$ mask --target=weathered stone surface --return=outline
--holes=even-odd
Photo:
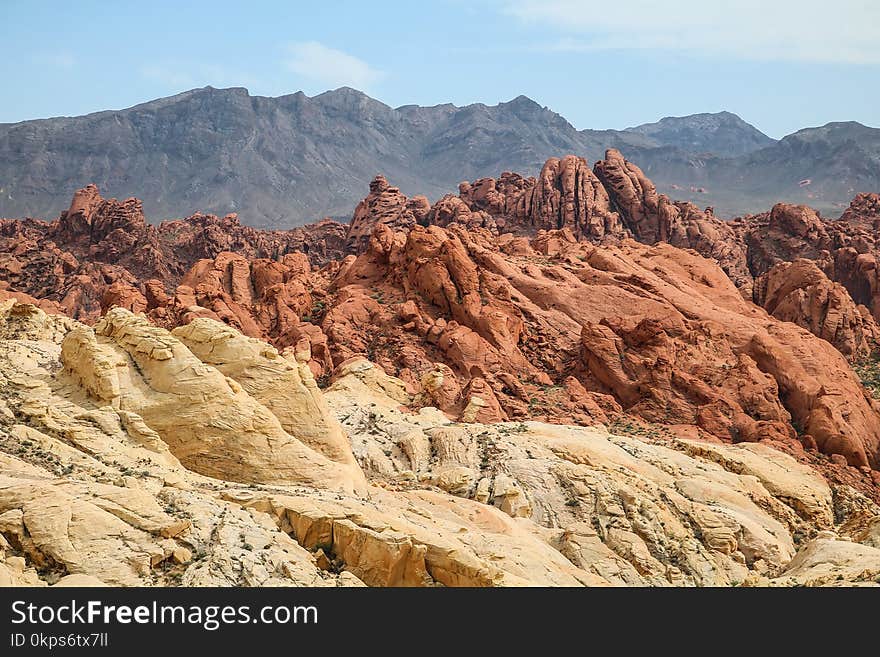
[[[381,391],[389,385],[370,386],[354,373],[339,377],[327,392],[328,401],[355,440],[355,452],[370,477],[387,481],[388,491],[413,491],[420,481],[543,527],[545,539],[578,568],[611,585],[711,585],[754,583],[778,576],[804,558],[797,552],[822,531],[851,528],[868,552],[876,505],[854,493],[861,503],[841,506],[821,474],[770,447],[759,444],[722,445],[653,432],[613,434],[602,428],[580,428],[537,423],[453,424],[428,407],[413,415],[400,409],[398,402]],[[409,576],[411,583],[435,571],[431,558],[449,558],[435,550],[430,536],[422,533],[438,516],[404,516],[423,529],[408,527],[405,532],[428,550],[422,557],[394,533],[404,527],[395,514],[380,520],[364,509],[351,529],[378,554],[372,562],[392,561],[397,584]],[[334,535],[329,526],[343,519],[340,510],[318,510],[299,501],[262,501],[309,542]],[[492,563],[504,572],[517,574],[523,554],[500,553]],[[453,554],[482,554],[471,530],[453,535],[466,543]],[[367,580],[384,582],[391,565],[376,573],[359,572]],[[842,581],[872,581],[866,573],[848,570]],[[393,528],[383,540],[369,532],[378,525]],[[832,558],[847,559],[847,547]],[[395,503],[384,497],[382,510]],[[840,513],[850,518],[841,524]]]
[[[790,263],[779,263],[755,281],[754,301],[778,319],[795,323],[832,344],[847,358],[855,360],[869,356],[877,347],[880,332],[874,319],[866,307],[856,305],[842,284],[832,282],[814,262],[803,258]]]
[[[349,252],[359,253],[365,250],[377,225],[381,224],[393,229],[407,229],[421,222],[430,208],[430,204],[426,197],[420,196],[409,199],[396,187],[392,187],[384,176],[378,175],[370,184],[370,194],[356,206],[346,237],[346,242]]]
[[[280,419],[231,377],[199,359],[177,337],[118,307],[99,321],[94,330],[86,327],[74,328],[62,341],[61,360],[66,370],[96,401],[136,413],[157,433],[186,467],[206,475],[242,482],[298,482],[351,489],[362,484],[362,476],[356,467],[333,462],[286,432]],[[338,432],[309,394],[295,365],[283,360],[264,343],[252,342],[219,323],[202,325],[184,333],[195,348],[210,351],[211,338],[216,339],[218,365],[225,365],[223,358],[236,351],[241,360],[231,371],[247,380],[248,360],[257,366],[275,360],[276,368],[264,367],[261,373],[265,380],[250,378],[246,385],[275,407],[286,407],[288,427],[301,412],[303,417],[313,416],[316,423],[302,434],[317,446],[326,435],[326,450],[343,460]],[[289,384],[273,395],[265,391],[274,377],[274,385]],[[323,427],[316,422],[325,419]]]
[[[611,434],[633,432],[653,440],[686,440],[773,448],[822,474],[834,486],[880,500],[880,406],[867,387],[875,386],[878,289],[874,229],[877,199],[861,194],[840,220],[831,221],[806,207],[778,204],[768,213],[724,223],[710,211],[663,197],[638,167],[613,150],[592,169],[579,157],[551,158],[536,179],[508,173],[467,183],[431,207],[423,197],[407,198],[379,176],[347,228],[329,221],[287,234],[243,228],[234,217],[199,216],[151,227],[136,200],[104,201],[95,188],[84,188],[57,222],[0,222],[0,284],[11,356],[24,368],[44,402],[63,381],[62,398],[93,405],[88,417],[126,440],[112,443],[148,451],[166,467],[244,484],[278,486],[277,495],[337,489],[361,504],[371,497],[363,469],[376,484],[429,489],[490,505],[505,517],[530,518],[543,527],[530,487],[508,471],[485,474],[495,452],[467,440],[469,427],[524,426],[529,422],[609,428]],[[394,399],[397,407],[435,422],[432,431],[408,431],[394,447],[372,440],[370,414],[347,436],[324,406],[318,385]],[[83,456],[93,438],[74,446],[19,419],[9,438],[53,450],[109,484],[108,465]],[[650,557],[625,534],[592,535],[581,525],[565,534],[566,558],[602,552],[610,535],[648,564]],[[61,344],[59,379],[33,370],[27,339]],[[97,322],[94,329],[41,315],[33,306]],[[340,555],[323,553],[321,572],[337,573]],[[4,399],[0,416],[32,413],[33,403],[13,409]],[[731,545],[720,524],[712,545]],[[189,547],[179,546],[171,558],[180,565]],[[398,451],[411,461],[407,469],[396,466]]]
[[[544,165],[538,177],[527,179],[512,173],[504,173],[498,180],[486,178],[470,183],[461,183],[458,197],[447,196],[434,207],[428,217],[429,221],[438,225],[462,224],[470,228],[484,227],[496,231],[550,230],[567,228],[578,238],[601,241],[607,238],[619,238],[627,232],[618,213],[613,211],[608,192],[583,158],[568,155],[562,158],[550,158]]]

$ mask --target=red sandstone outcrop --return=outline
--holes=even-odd
[[[551,419],[569,412],[581,421],[621,409],[655,423],[694,425],[721,439],[815,444],[825,452],[843,454],[853,465],[877,465],[880,418],[844,359],[830,344],[787,322],[779,322],[748,302],[715,264],[697,255],[663,244],[650,247],[626,240],[618,247],[595,247],[561,231],[540,234],[531,242],[508,235],[497,238],[488,231],[418,226],[407,232],[378,227],[366,253],[348,262],[338,273],[323,326],[335,364],[359,351],[376,361],[387,371],[417,384],[441,362],[446,364],[442,385],[428,384],[435,405],[457,410],[462,390],[476,377],[491,387],[502,411],[510,418],[544,416]]]
[[[829,344],[787,322],[775,320],[745,300],[729,280],[711,261],[667,245],[644,246],[628,240],[616,247],[598,247],[576,240],[570,231],[541,232],[533,241],[454,225],[448,228],[415,226],[404,232],[378,224],[364,254],[346,260],[327,284],[323,320],[308,341],[314,359],[314,341],[326,349],[318,368],[322,373],[356,355],[366,356],[421,391],[428,401],[457,417],[538,418],[586,423],[605,421],[624,411],[655,423],[693,425],[720,439],[815,445],[824,452],[840,454],[855,466],[877,465],[880,418],[844,358]],[[244,329],[254,328],[237,314],[248,307],[258,327],[267,323],[262,293],[254,298],[254,269],[231,255],[196,267],[187,279],[195,284],[197,305]],[[780,295],[768,276],[766,300]],[[309,304],[292,302],[291,318]],[[828,311],[818,333],[830,327]],[[865,320],[862,335],[872,326]]]
[[[138,287],[117,282],[109,287],[102,300],[103,311],[118,306],[137,312],[144,312],[156,324],[170,329],[201,317],[211,318],[233,326],[246,335],[271,341],[280,348],[307,349],[315,375],[327,374],[332,367],[326,347],[326,338],[312,321],[318,321],[323,310],[327,280],[313,273],[308,257],[302,252],[287,253],[279,260],[259,259],[249,260],[233,252],[221,252],[216,258],[199,260],[170,294],[159,280],[148,280]]]
[[[754,300],[777,319],[795,323],[831,343],[845,356],[854,360],[866,357],[876,348],[880,330],[866,306],[856,304],[842,285],[831,281],[814,262],[804,259],[798,259],[793,262],[778,263],[755,281]]]
[[[767,213],[750,217],[732,223],[736,230],[742,234],[747,245],[749,269],[757,276],[764,274],[779,262],[790,262],[798,258],[805,258],[826,263],[834,245],[826,224],[814,210],[806,206],[778,203]]]
[[[654,185],[636,165],[624,159],[621,153],[615,149],[609,149],[604,160],[597,162],[594,168],[596,175],[604,184],[615,207],[619,209],[625,224],[638,241],[648,244],[663,242],[682,248],[692,248],[702,255],[716,261],[734,282],[739,287],[748,291],[752,277],[746,265],[745,247],[741,240],[731,229],[727,223],[713,216],[710,210],[702,211],[690,203],[676,203],[664,195],[658,194]]]
[[[487,178],[460,185],[458,197],[446,196],[432,209],[431,222],[440,225],[460,223],[472,228],[483,227],[501,231],[527,229],[533,231],[569,228],[577,238],[596,241],[621,237],[627,233],[618,214],[612,210],[608,193],[583,158],[570,155],[560,158],[552,158],[546,161],[538,178],[527,178],[511,173],[504,173],[498,180]]]
[[[584,161],[573,156],[548,160],[538,178],[527,178],[506,172],[497,179],[488,178],[461,184],[458,196],[447,195],[432,207],[427,221],[442,226],[457,224],[471,229],[485,228],[495,233],[534,237],[538,229],[567,228],[576,238],[597,243],[614,243],[629,235],[646,244],[664,242],[682,248],[689,248],[717,262],[747,298],[753,298],[753,280],[767,273],[775,265],[801,258],[812,259],[831,281],[842,284],[854,302],[841,304],[868,307],[876,319],[880,318],[880,287],[873,225],[880,217],[880,198],[875,194],[859,194],[839,221],[828,221],[806,206],[777,204],[770,212],[727,222],[715,218],[710,209],[702,210],[690,203],[675,202],[660,193],[638,166],[626,160],[620,152],[610,148],[589,174]],[[850,358],[875,348],[871,338],[855,347],[846,336],[835,340]],[[818,327],[815,321],[802,321],[803,326]]]
[[[813,261],[829,279],[844,286],[854,302],[869,308],[875,320],[880,319],[880,282],[877,265],[880,248],[874,228],[876,195],[859,195],[840,219],[832,220],[824,218],[807,206],[777,203],[770,212],[746,217],[731,222],[731,226],[743,239],[747,247],[749,269],[756,276],[762,276],[777,264],[803,258]]]
[[[346,229],[342,224],[328,220],[289,231],[264,231],[242,225],[234,214],[222,218],[201,214],[153,225],[146,222],[140,201],[133,199],[122,201],[102,199],[94,184],[76,192],[69,208],[54,222],[0,219],[0,278],[13,290],[58,303],[65,313],[84,321],[94,321],[110,303],[136,309],[142,302],[127,288],[136,288],[139,295],[145,295],[144,280],[160,280],[167,293],[172,292],[192,266],[200,260],[216,258],[221,252],[234,252],[247,259],[281,259],[289,253],[306,253],[314,264],[323,264],[343,257]]]
[[[409,228],[423,221],[430,208],[430,203],[425,196],[417,196],[409,199],[400,192],[399,188],[390,186],[384,176],[378,175],[370,183],[370,193],[356,207],[346,235],[346,245],[349,252],[363,252],[376,225],[383,224],[395,229],[404,229]]]
[[[849,206],[838,220],[854,227],[863,228],[870,231],[876,231],[880,222],[880,194],[876,193],[862,193],[855,196]]]
[[[748,269],[745,246],[741,238],[723,221],[689,203],[677,203],[658,193],[654,185],[635,164],[626,161],[618,150],[608,149],[605,160],[597,162],[592,171],[584,159],[572,155],[547,160],[538,178],[524,178],[516,174],[504,173],[497,180],[488,178],[461,184],[458,197],[447,195],[433,207],[428,217],[430,223],[445,226],[455,223],[471,228],[486,228],[499,233],[508,232],[533,236],[538,230],[569,229],[576,238],[596,243],[612,243],[628,236],[648,244],[663,241],[682,248],[690,248],[717,261],[746,295],[750,293],[752,277]]]

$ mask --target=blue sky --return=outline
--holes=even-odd
[[[735,3],[712,3],[705,0],[617,0],[504,0],[412,2],[165,1],[131,2],[0,0],[0,41],[3,45],[0,123],[121,108],[198,86],[245,86],[254,94],[274,96],[301,90],[311,95],[344,85],[359,88],[389,105],[485,102],[490,105],[524,94],[560,113],[578,128],[622,128],[668,116],[729,109],[776,138],[802,127],[848,119],[880,127],[880,4],[870,0],[741,0]]]

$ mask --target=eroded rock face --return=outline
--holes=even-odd
[[[289,231],[260,231],[241,225],[235,215],[220,218],[199,214],[153,226],[146,223],[138,200],[104,200],[93,185],[80,190],[57,222],[0,220],[0,297],[22,293],[89,323],[110,307],[119,306],[136,312],[153,311],[151,319],[170,328],[200,316],[222,319],[251,336],[269,339],[284,348],[307,338],[316,355],[311,366],[319,377],[330,372],[316,321],[323,316],[323,298],[312,298],[311,308],[301,307],[309,301],[299,284],[311,287],[309,294],[327,287],[288,267],[288,255],[304,252],[312,268],[328,266],[331,278],[347,254],[364,254],[379,224],[399,233],[418,225],[459,226],[532,239],[542,230],[562,229],[579,240],[612,244],[631,236],[646,244],[662,242],[693,250],[716,261],[747,298],[754,297],[753,281],[777,264],[803,258],[812,259],[829,279],[844,286],[857,305],[864,305],[878,318],[876,250],[873,232],[878,206],[876,195],[859,194],[839,221],[828,221],[805,206],[778,204],[768,213],[725,222],[689,203],[676,202],[659,193],[643,171],[612,148],[591,170],[584,159],[572,155],[548,160],[539,176],[527,178],[512,172],[461,184],[458,196],[447,195],[431,207],[425,197],[408,198],[378,175],[347,226],[327,220]],[[234,294],[231,288],[250,276],[251,294]],[[558,246],[549,241],[540,248],[553,250]],[[246,265],[230,256],[231,252],[248,261]],[[298,327],[297,318],[309,319]]]
[[[609,149],[604,160],[597,162],[594,168],[596,175],[606,187],[613,204],[619,208],[625,224],[637,240],[649,244],[664,242],[682,248],[692,248],[705,257],[715,260],[737,286],[749,289],[751,276],[746,266],[744,246],[741,239],[731,230],[727,223],[713,216],[710,210],[702,211],[690,203],[676,203],[664,195],[658,194],[654,185],[636,165],[626,160],[620,152],[614,149]]]
[[[356,206],[346,236],[346,244],[349,252],[359,253],[364,250],[376,226],[382,224],[394,229],[404,229],[409,228],[421,222],[430,210],[430,204],[426,197],[420,196],[409,199],[396,187],[392,187],[382,175],[375,177],[370,184],[370,194]]]
[[[317,377],[355,356],[366,356],[409,384],[416,405],[432,405],[463,420],[538,419],[586,424],[610,421],[623,411],[652,422],[692,425],[725,441],[773,441],[842,455],[851,465],[877,467],[880,426],[876,410],[841,354],[854,359],[870,352],[877,336],[874,321],[809,262],[760,277],[755,297],[773,316],[752,305],[714,262],[662,242],[650,247],[630,240],[599,246],[577,239],[570,229],[539,232],[533,239],[452,223],[446,228],[416,225],[396,232],[382,222],[375,229],[363,254],[314,274],[303,257],[286,256],[283,261],[250,261],[230,253],[196,265],[173,296],[146,312],[168,327],[200,317],[221,319],[253,337],[268,338],[301,354]],[[820,341],[794,327],[791,320],[824,339]]]
[[[433,405],[457,420],[484,422],[525,419],[578,424],[610,423],[623,413],[654,422],[686,425],[725,441],[764,441],[837,455],[853,467],[878,467],[875,405],[848,366],[787,323],[799,324],[855,363],[876,349],[875,292],[878,288],[872,233],[865,227],[875,204],[869,195],[856,199],[846,218],[831,223],[808,208],[779,204],[769,213],[726,224],[707,211],[663,197],[638,167],[612,149],[591,171],[584,160],[571,156],[549,160],[538,179],[510,173],[461,185],[459,196],[447,196],[430,209],[424,198],[409,199],[379,176],[342,235],[328,221],[298,233],[270,233],[241,227],[236,218],[197,217],[148,226],[136,201],[105,201],[93,187],[82,190],[57,222],[3,222],[0,228],[9,249],[0,259],[8,279],[0,296],[29,301],[27,290],[50,297],[40,303],[90,320],[114,307],[146,314],[150,321],[169,330],[202,319],[221,320],[248,337],[271,341],[287,360],[306,366],[322,385],[349,359],[366,357],[405,382],[413,407]],[[784,264],[805,254],[813,264]],[[742,298],[757,301],[771,318]],[[869,472],[854,475],[873,485]]]
[[[198,351],[216,350],[205,363],[174,335],[123,309],[114,308],[93,329],[82,326],[69,331],[61,344],[61,360],[66,370],[93,400],[137,414],[166,444],[189,470],[232,481],[293,482],[353,490],[363,483],[363,477],[342,444],[338,427],[322,411],[315,386],[310,389],[302,380],[300,367],[283,359],[271,346],[249,340],[218,322],[202,323],[180,334]],[[284,409],[284,423],[292,430],[300,420],[308,427],[300,435],[314,446],[323,448],[318,451],[285,431],[281,420],[259,401],[261,397],[271,406]],[[242,377],[254,395],[250,394],[231,374]],[[329,453],[339,461],[335,462],[323,455]],[[225,365],[231,368],[228,375],[221,370]]]
[[[857,228],[862,228],[869,231],[876,231],[880,217],[880,194],[876,193],[860,193],[855,196],[848,207],[838,220],[846,225]]]
[[[840,574],[845,581],[853,576],[850,553],[861,553],[873,563],[872,515],[876,506],[855,494],[839,508],[860,509],[853,517],[862,545],[833,539],[826,573],[808,572],[800,562],[813,563],[811,538],[841,538],[842,525],[835,523],[835,498],[824,479],[812,469],[766,445],[749,443],[730,446],[683,438],[642,427],[625,428],[625,436],[599,428],[578,428],[538,423],[448,424],[443,415],[426,408],[414,415],[400,410],[399,399],[386,395],[404,385],[364,361],[335,380],[327,392],[328,401],[350,433],[356,455],[370,477],[387,480],[387,490],[405,492],[408,500],[428,498],[418,488],[428,483],[472,503],[456,502],[454,514],[480,518],[482,504],[545,528],[545,539],[590,579],[577,571],[554,573],[553,578],[574,576],[584,582],[618,585],[757,584],[828,583]],[[461,532],[453,545],[436,546],[425,536],[426,552],[403,567],[400,542],[381,544],[372,530],[376,522],[365,509],[351,527],[338,509],[330,513],[346,526],[337,549],[344,553],[354,539],[376,551],[375,561],[392,558],[399,581],[417,582],[428,573],[436,581],[451,585],[449,548],[460,554],[476,547],[475,535]],[[308,542],[330,534],[330,528],[315,521],[316,512],[299,504],[276,499],[259,503],[283,518]],[[435,509],[426,517],[406,513],[390,528],[423,536],[424,528],[452,517]],[[503,564],[520,577],[535,553],[522,551]],[[356,573],[366,581],[384,584],[385,570],[378,573],[355,561]],[[512,583],[508,574],[496,573],[496,583]],[[813,527],[804,538],[791,538],[807,526]],[[413,521],[419,529],[402,529]]]
[[[187,469],[165,440],[163,425],[148,412],[144,417],[132,409],[134,398],[159,395],[134,373],[129,355],[115,351],[116,343],[92,335],[98,346],[90,365],[80,350],[75,375],[62,365],[62,352],[91,330],[69,319],[45,314],[30,304],[6,305],[0,310],[0,499],[0,585],[281,585],[332,585],[349,583],[316,567],[313,556],[280,531],[270,518],[219,499],[213,489],[223,481],[209,479]],[[146,359],[163,356],[147,334],[140,341],[139,362],[160,381],[161,373]],[[228,426],[228,413],[202,415],[202,430],[209,434]],[[194,363],[179,385],[185,387],[201,379]],[[116,368],[116,386],[97,374],[107,366]],[[252,465],[253,460],[237,464],[238,472],[250,481],[262,478],[258,470],[252,477],[241,468]],[[101,358],[101,354],[118,356],[122,362]],[[175,415],[185,424],[187,414],[180,412]]]
[[[780,263],[804,259],[811,260],[830,280],[843,286],[855,304],[867,307],[876,321],[880,315],[878,300],[877,258],[879,249],[876,238],[875,222],[878,217],[875,195],[858,195],[846,212],[837,220],[826,219],[807,206],[776,204],[769,213],[746,217],[732,222],[733,230],[742,235],[748,250],[749,268],[755,276],[761,276]]]
[[[497,179],[488,178],[461,185],[458,197],[448,196],[437,203],[428,216],[429,222],[443,226],[455,223],[471,228],[486,228],[494,232],[533,235],[540,230],[569,229],[576,239],[598,243],[615,242],[630,236],[648,245],[663,241],[681,248],[690,248],[716,261],[738,286],[750,293],[752,276],[747,266],[746,249],[741,237],[725,222],[689,203],[677,203],[658,193],[654,185],[635,164],[626,160],[617,149],[609,149],[604,160],[597,162],[592,170],[584,159],[569,155],[548,160],[537,178],[526,178],[507,172]]]
[[[755,281],[755,301],[778,319],[795,323],[832,344],[846,357],[855,360],[869,356],[875,348],[880,334],[876,323],[866,307],[856,304],[843,286],[832,282],[811,260],[799,259],[789,263],[779,263]]]
[[[877,465],[878,415],[846,361],[831,345],[788,323],[777,321],[744,299],[728,277],[711,261],[661,243],[650,248],[631,241],[617,246],[596,247],[576,240],[564,231],[539,235],[531,243],[511,236],[499,238],[453,225],[446,229],[416,227],[406,234],[377,231],[370,250],[341,270],[335,282],[340,300],[324,321],[334,359],[350,358],[354,350],[371,346],[381,367],[415,384],[440,361],[452,371],[431,395],[433,404],[455,413],[460,391],[476,376],[490,385],[507,418],[562,418],[569,411],[585,424],[622,409],[653,422],[694,425],[723,440],[765,440],[798,443],[795,431],[812,436],[823,452],[842,454],[855,466]]]
[[[210,319],[200,318],[171,332],[198,358],[241,386],[246,393],[268,409],[278,420],[283,430],[313,450],[322,454],[332,461],[348,466],[354,480],[360,479],[348,438],[328,410],[308,364],[308,354],[281,356],[274,347],[264,342],[245,336],[233,329]]]
[[[582,159],[571,156],[548,160],[538,178],[526,178],[510,173],[461,185],[459,195],[443,197],[432,209],[427,220],[440,226],[456,225],[531,237],[541,229],[568,228],[576,238],[598,243],[618,241],[628,236],[647,244],[665,242],[680,248],[689,248],[716,261],[747,298],[753,297],[753,279],[767,273],[775,265],[801,258],[811,259],[832,281],[841,283],[855,302],[871,309],[876,319],[878,289],[874,229],[880,210],[876,194],[860,194],[838,221],[828,221],[807,207],[778,203],[770,212],[728,222],[715,218],[710,209],[702,210],[690,203],[676,202],[661,194],[641,169],[614,149],[607,150],[605,159],[597,162],[590,173]]]
[[[627,232],[618,214],[613,211],[608,193],[583,158],[570,155],[560,158],[551,158],[544,165],[538,177],[527,179],[512,173],[505,173],[497,180],[489,178],[461,184],[458,197],[446,196],[432,210],[428,220],[439,225],[462,224],[471,228],[482,227],[503,232],[507,231],[569,229],[578,238],[601,241],[607,238],[619,238]]]
[[[232,252],[222,252],[215,259],[199,261],[186,275],[173,294],[165,294],[160,283],[146,282],[147,297],[144,309],[152,321],[170,329],[198,318],[209,318],[226,323],[248,336],[271,340],[280,348],[293,348],[302,342],[307,345],[316,374],[326,373],[329,364],[324,337],[314,322],[318,321],[325,305],[327,278],[313,272],[308,257],[303,253],[290,253],[277,260],[262,259],[250,260]]]

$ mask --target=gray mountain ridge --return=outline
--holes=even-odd
[[[244,224],[283,229],[325,217],[347,218],[375,175],[381,173],[406,194],[424,194],[432,200],[456,191],[459,182],[511,171],[536,175],[547,158],[572,153],[594,162],[609,148],[618,148],[653,179],[659,190],[677,199],[713,206],[719,216],[729,217],[764,210],[777,201],[807,203],[827,214],[839,214],[855,193],[880,190],[880,130],[852,122],[803,129],[776,142],[731,112],[673,117],[623,130],[577,130],[564,117],[524,96],[492,106],[481,104],[392,107],[346,86],[311,97],[301,92],[275,97],[251,96],[246,89],[204,87],[124,109],[0,125],[0,216],[53,218],[66,207],[74,190],[94,181],[105,196],[142,198],[147,216],[154,220],[185,216],[197,211],[219,214],[238,212]]]

